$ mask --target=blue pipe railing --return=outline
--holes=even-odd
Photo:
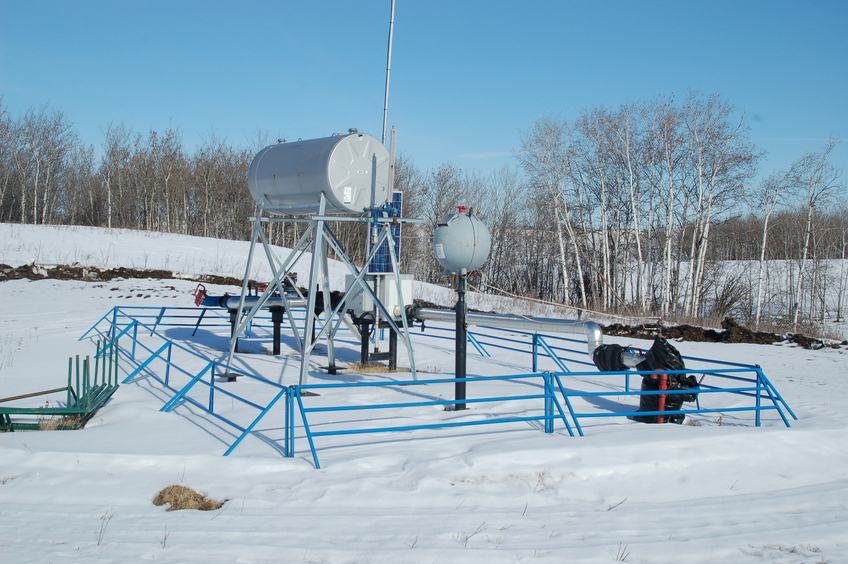
[[[556,394],[553,373],[538,373],[522,375],[436,379],[410,381],[320,384],[292,386],[305,432],[316,469],[320,466],[314,441],[316,437],[408,431],[536,421],[543,421],[545,433],[554,433],[554,421],[560,419],[570,435],[575,436]],[[439,422],[411,425],[370,426],[322,431],[313,431],[309,421],[309,413],[322,413],[385,410],[399,410],[418,407],[439,406],[447,407],[457,404],[455,400],[436,399],[401,402],[352,405],[348,403],[341,405],[325,405],[317,407],[305,407],[303,391],[372,387],[405,389],[403,387],[413,385],[435,385],[444,384],[452,386],[458,381],[473,382],[541,380],[542,393],[469,398],[462,401],[467,404],[516,401],[525,400],[543,400],[542,415],[491,417],[484,419]],[[295,431],[293,427],[289,431],[292,437]],[[370,419],[357,420],[360,424]],[[460,412],[466,417],[471,414],[464,412]]]
[[[762,423],[761,415],[765,411],[776,411],[785,425],[791,427],[786,412],[795,420],[798,419],[759,367],[750,366],[745,368],[735,368],[719,370],[690,370],[666,371],[665,374],[699,375],[748,383],[748,385],[732,387],[721,387],[710,384],[691,389],[649,391],[611,390],[592,392],[565,389],[564,401],[568,407],[579,434],[584,436],[579,422],[579,418],[627,417],[661,415],[719,413],[754,412],[755,426],[760,427]],[[576,398],[609,397],[640,397],[644,395],[664,395],[668,396],[697,393],[698,403],[703,395],[726,394],[754,398],[754,404],[750,406],[704,408],[699,405],[695,409],[655,411],[575,412],[572,400]],[[572,372],[559,375],[574,378],[582,378],[598,380],[613,376],[648,375],[657,373],[635,371],[633,372]],[[771,405],[763,405],[764,394],[770,401]],[[735,362],[734,366],[744,366]],[[745,377],[746,373],[753,376]]]
[[[488,347],[531,354],[533,374],[463,378],[464,382],[522,382],[542,388],[539,392],[464,399],[464,404],[542,400],[542,414],[499,417],[469,421],[465,411],[463,419],[416,425],[361,426],[368,418],[358,419],[353,427],[337,420],[331,423],[342,427],[334,430],[315,430],[309,419],[314,413],[371,412],[382,409],[397,411],[427,406],[451,406],[456,400],[436,399],[355,405],[349,404],[309,406],[309,390],[326,390],[325,399],[333,389],[373,387],[393,388],[406,393],[411,385],[456,384],[457,378],[405,381],[340,383],[285,386],[254,373],[221,363],[166,337],[158,332],[158,327],[171,326],[199,327],[208,309],[127,307],[119,306],[107,313],[85,333],[81,339],[94,332],[101,336],[130,337],[131,347],[118,350],[136,365],[123,382],[131,382],[142,374],[152,377],[175,394],[162,406],[161,411],[171,411],[183,402],[190,403],[240,432],[224,454],[229,455],[251,433],[271,444],[287,458],[295,455],[295,410],[299,413],[303,430],[316,468],[320,468],[314,438],[372,433],[398,432],[504,423],[542,421],[546,433],[553,433],[556,419],[560,419],[571,436],[584,436],[581,420],[609,417],[633,417],[639,415],[662,415],[754,412],[755,426],[761,426],[763,413],[776,411],[786,427],[790,426],[788,416],[798,419],[759,366],[684,356],[689,365],[703,363],[716,368],[668,371],[667,374],[691,374],[711,380],[694,390],[631,391],[629,378],[647,373],[635,371],[615,372],[571,372],[566,362],[593,366],[579,350],[552,344],[564,342],[585,346],[585,342],[562,337],[513,331],[509,333],[527,335],[526,340],[483,334],[474,335],[472,342],[481,355],[489,356]],[[576,406],[582,400],[601,397],[616,398],[682,394],[698,393],[696,409],[641,412],[630,409],[615,412],[577,411]],[[222,371],[256,380],[273,388],[273,395],[267,403],[252,401],[216,384],[216,376]],[[215,394],[222,394],[259,413],[246,425],[242,425],[215,412]],[[281,400],[284,406],[284,435],[282,445],[256,432],[257,425]],[[752,399],[754,405],[701,407],[701,398],[715,397],[718,393]],[[540,358],[553,360],[560,372],[538,372]],[[203,402],[190,395],[198,384],[208,389],[208,398]],[[165,364],[165,376],[162,380],[150,367],[157,360]],[[171,385],[172,370],[186,379],[178,390]],[[195,365],[199,360],[204,364],[199,371],[185,368],[189,358]],[[607,380],[625,377],[624,390]],[[601,385],[610,389],[598,391],[585,391],[591,385]],[[739,383],[730,387],[720,387],[714,380]],[[196,316],[176,314],[172,310],[192,310]],[[146,340],[159,339],[158,345],[148,346]],[[182,323],[183,318],[195,320],[187,325]],[[583,390],[572,389],[581,381]],[[139,327],[145,334],[144,340],[139,337]],[[443,340],[450,337],[429,335]],[[569,353],[566,360],[561,353]]]
[[[80,339],[86,338],[93,333],[100,335],[107,334],[130,335],[132,344],[129,350],[118,350],[135,365],[122,382],[126,384],[134,380],[142,373],[155,379],[175,394],[159,410],[165,412],[170,412],[182,402],[189,403],[241,432],[238,438],[228,449],[225,454],[229,454],[255,427],[277,402],[279,398],[288,388],[261,376],[215,360],[210,360],[205,356],[159,333],[155,328],[131,316],[141,310],[154,308],[132,308],[116,307],[95,323]],[[255,380],[278,390],[277,395],[266,405],[251,401],[217,384],[215,377],[222,373],[229,375],[237,375]],[[246,427],[215,412],[215,393],[231,398],[243,405],[259,411],[259,415]],[[188,395],[198,384],[208,387],[209,392],[207,402],[202,402]],[[157,339],[161,343],[155,350],[138,337],[138,327],[150,333],[147,338]],[[171,386],[171,369],[189,380],[177,390]],[[149,368],[157,359],[165,364],[165,378],[161,378]],[[159,326],[165,326],[162,320],[172,316],[161,315],[146,315],[142,313],[141,319],[156,319]],[[203,361],[203,368],[198,372],[192,372],[181,365]],[[282,448],[284,456],[293,456],[293,450],[287,450],[290,441],[286,441]],[[175,350],[183,355],[178,361],[172,357]],[[109,318],[109,327],[103,328],[102,323]],[[287,412],[286,421],[293,420]],[[203,379],[208,375],[208,381]]]

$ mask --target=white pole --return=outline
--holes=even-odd
[[[390,84],[391,65],[392,53],[393,35],[395,4],[395,0],[392,0],[388,41],[386,78],[384,104],[382,142],[385,146],[387,133],[387,122]]]

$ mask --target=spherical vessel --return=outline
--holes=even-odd
[[[487,260],[491,247],[491,239],[488,229],[477,217],[464,213],[452,213],[444,217],[438,225],[433,235],[433,250],[438,262],[450,273],[466,274],[480,268]]]
[[[282,142],[265,148],[254,157],[248,173],[249,187],[254,200],[272,214],[318,214],[321,194],[326,198],[326,214],[358,214],[371,205],[379,206],[387,201],[389,193],[389,151],[375,138],[366,134],[354,133],[291,143]]]

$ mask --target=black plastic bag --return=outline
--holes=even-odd
[[[657,372],[677,370],[685,370],[685,364],[678,350],[664,339],[657,338],[643,361],[636,367],[642,371],[651,370]],[[667,390],[688,390],[697,388],[698,383],[693,375],[668,374]],[[694,392],[685,394],[679,393],[666,394],[664,411],[677,411],[681,409],[684,402],[694,402],[698,394]],[[651,411],[658,411],[660,394],[640,395],[640,402],[638,411],[644,412]],[[641,391],[659,391],[660,385],[660,374],[648,374],[643,376]],[[634,416],[634,420],[647,423],[658,423],[658,415]],[[681,424],[685,416],[680,414],[663,415],[664,421]]]

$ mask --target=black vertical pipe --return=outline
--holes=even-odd
[[[274,306],[269,308],[271,315],[273,326],[273,348],[272,355],[279,355],[281,347],[281,326],[283,319],[284,308],[282,307]]]
[[[389,336],[389,370],[397,370],[397,333],[391,328],[389,328],[390,335]]]
[[[370,336],[369,323],[361,322],[357,324],[360,334],[360,363],[364,366],[369,363],[369,340]]]
[[[458,381],[455,384],[455,398],[457,402],[453,405],[455,410],[463,410],[467,407],[463,400],[466,399],[466,354],[467,343],[466,326],[466,304],[465,287],[467,280],[467,275],[460,275],[458,278],[458,290],[457,288],[458,300],[456,306],[456,332],[455,377]]]

